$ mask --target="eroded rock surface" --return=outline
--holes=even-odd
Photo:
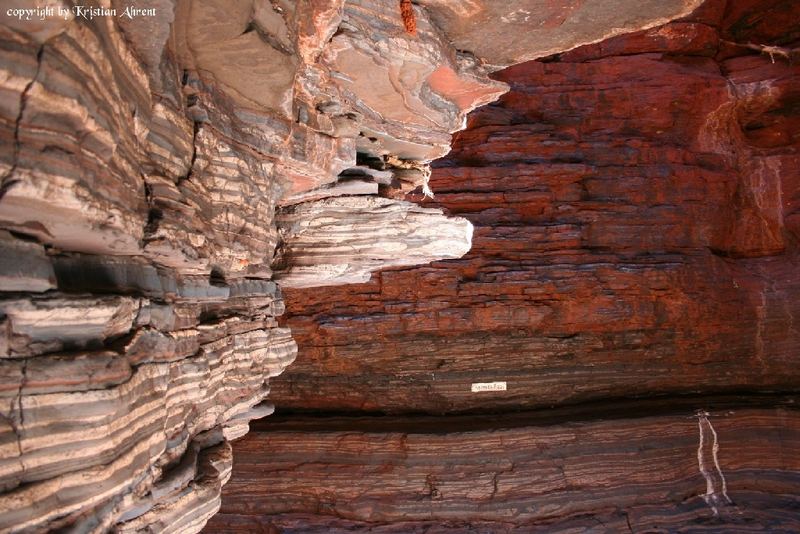
[[[152,11],[130,19],[120,14],[129,4],[120,0],[98,0],[91,14],[79,3],[51,0],[41,4],[67,16],[25,12],[28,2],[9,1],[0,26],[0,245],[0,531],[27,532],[67,529],[83,532],[197,532],[219,506],[220,489],[231,474],[231,440],[243,436],[251,419],[269,414],[268,383],[294,359],[296,348],[288,330],[276,324],[284,304],[272,272],[307,285],[363,281],[379,267],[414,264],[459,256],[469,248],[472,224],[395,198],[428,182],[430,161],[445,154],[468,112],[499,97],[508,85],[487,75],[500,61],[455,43],[446,26],[460,21],[451,14],[443,20],[426,6],[387,0],[145,0],[134,7]],[[689,9],[685,1],[669,0],[654,15],[629,19],[632,3],[619,11],[627,30],[646,26]],[[576,39],[574,23],[560,50],[601,37],[596,24],[586,24],[586,37]],[[511,61],[530,53],[519,50],[504,58]],[[322,277],[320,273],[343,268],[341,275]],[[515,7],[490,11],[494,18]]]
[[[509,2],[490,0],[420,0],[419,4],[427,7],[435,23],[449,35],[458,49],[470,51],[495,66],[504,67],[590,43],[604,40],[620,34],[661,25],[677,17],[688,15],[701,4],[702,0],[663,1],[655,0],[619,0],[612,3],[600,0],[524,0]]]
[[[798,25],[800,14],[797,2],[715,1],[679,21],[506,69],[495,76],[512,87],[497,103],[476,111],[448,157],[436,163],[430,182],[436,199],[422,202],[468,219],[475,227],[472,250],[460,260],[379,272],[370,282],[347,287],[287,289],[287,322],[300,346],[298,362],[273,385],[273,399],[284,411],[286,423],[265,422],[251,441],[238,445],[252,467],[237,471],[209,532],[260,526],[267,532],[688,532],[791,532],[797,529],[796,494],[798,468],[784,462],[798,410],[771,397],[757,413],[744,410],[756,395],[798,389],[800,282],[798,256],[800,194]],[[511,433],[501,423],[506,412],[552,413],[552,420],[528,420]],[[668,416],[642,406],[643,398],[656,396],[677,410]],[[506,382],[505,390],[472,392],[475,383]],[[712,408],[714,397],[737,394],[737,405]],[[563,407],[576,405],[595,414],[588,421]],[[489,422],[472,433],[464,432],[477,417]],[[680,400],[693,393],[711,397],[707,399]]]
[[[798,381],[800,290],[797,249],[800,178],[797,102],[800,68],[782,59],[723,42],[778,42],[799,37],[789,30],[790,21],[800,20],[796,6],[753,4],[726,13],[724,3],[710,2],[695,17],[505,70],[497,75],[513,88],[498,103],[476,111],[467,130],[459,134],[451,155],[437,164],[430,182],[437,198],[422,205],[439,206],[472,222],[475,227],[472,250],[460,260],[412,269],[384,271],[362,286],[289,291],[287,321],[304,354],[273,391],[285,408],[334,411],[440,412],[531,408],[603,398],[702,391],[794,388]],[[490,395],[472,395],[469,382],[508,381],[508,390]],[[786,23],[751,25],[769,16]]]
[[[364,282],[369,280],[371,272],[380,268],[426,263],[429,258],[459,258],[469,251],[472,239],[472,224],[464,218],[444,218],[440,209],[424,208],[412,203],[371,196],[348,196],[303,203],[281,211],[277,219],[284,244],[278,264],[288,266],[275,275],[282,287],[307,287]]]

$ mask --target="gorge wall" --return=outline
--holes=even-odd
[[[473,247],[462,259],[381,271],[361,285],[287,290],[285,323],[299,345],[299,359],[273,383],[271,398],[280,414],[259,422],[234,448],[237,460],[219,515],[211,520],[207,532],[426,532],[795,532],[800,529],[797,402],[800,300],[800,68],[798,61],[800,6],[796,1],[708,1],[690,16],[668,24],[512,67],[494,75],[511,88],[498,102],[475,111],[447,157],[435,162],[430,184],[436,199],[407,198],[467,219],[474,225]],[[506,382],[507,390],[472,392],[472,383]]]
[[[634,30],[652,27],[691,12],[701,0],[619,1],[611,9],[600,0],[489,2],[362,0],[144,0],[133,6],[123,0],[100,0],[89,7],[76,1],[4,2],[0,30],[0,450],[0,532],[198,532],[219,507],[221,486],[231,477],[231,441],[247,433],[249,420],[270,414],[269,383],[294,360],[297,349],[289,329],[276,321],[285,309],[280,286],[298,288],[367,281],[372,270],[461,257],[472,244],[473,222],[399,197],[419,187],[428,191],[429,162],[448,153],[452,133],[464,127],[466,113],[499,97],[509,86],[488,76],[499,68]]]
[[[797,384],[798,314],[797,240],[800,230],[800,156],[798,152],[798,67],[781,58],[726,44],[796,39],[797,6],[778,1],[770,11],[762,1],[738,12],[712,1],[689,19],[511,68],[496,75],[512,88],[500,101],[473,113],[468,130],[458,133],[451,155],[437,162],[430,183],[437,197],[421,202],[469,219],[475,227],[472,250],[460,260],[378,273],[365,285],[287,291],[287,324],[304,354],[274,387],[273,395],[285,409],[443,413],[473,410],[530,408],[602,398],[677,393],[791,388]],[[470,392],[470,381],[488,382],[505,379],[517,385],[503,393],[479,397]]]

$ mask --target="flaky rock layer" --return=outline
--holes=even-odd
[[[281,233],[283,259],[278,262],[289,267],[276,273],[276,278],[283,287],[308,287],[363,282],[369,280],[371,272],[380,268],[427,263],[435,259],[459,258],[468,252],[472,241],[472,224],[464,218],[446,218],[439,209],[422,207],[409,202],[386,199],[374,196],[354,196],[328,199],[296,205],[281,212],[277,218]]]

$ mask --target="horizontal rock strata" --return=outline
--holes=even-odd
[[[316,0],[234,1],[151,0],[138,6],[149,13],[125,17],[126,1],[100,0],[90,12],[76,2],[45,2],[57,15],[27,12],[29,4],[14,1],[0,15],[0,446],[0,531],[25,532],[70,529],[82,532],[197,532],[218,507],[220,490],[231,474],[231,441],[247,432],[248,420],[269,414],[269,381],[293,360],[296,348],[288,329],[276,325],[284,306],[272,267],[289,283],[293,277],[318,284],[363,281],[371,270],[459,256],[470,247],[471,223],[391,198],[428,183],[428,162],[448,152],[452,133],[464,127],[466,113],[501,96],[508,86],[487,76],[499,64],[455,46],[423,5],[401,8],[395,0]],[[650,24],[669,11],[675,17],[690,7],[686,1],[669,0],[658,14],[633,20],[627,30]],[[346,239],[348,251],[316,245],[325,235]],[[601,37],[593,26],[581,42]],[[563,48],[574,46],[573,36],[563,40]]]
[[[318,532],[792,532],[797,530],[797,466],[786,462],[797,411],[774,397],[755,409],[746,406],[757,395],[797,390],[800,306],[798,128],[798,3],[741,1],[708,2],[688,18],[507,69],[495,75],[512,88],[499,102],[476,111],[448,157],[436,163],[430,181],[436,199],[407,198],[464,218],[474,225],[473,249],[459,260],[377,272],[369,282],[342,288],[287,289],[287,319],[299,346],[299,360],[273,384],[273,398],[287,419],[262,423],[253,439],[234,448],[244,463],[223,498],[222,513],[207,531]],[[682,404],[682,398],[695,395],[740,394],[742,405],[709,407],[705,402]],[[547,422],[504,423],[507,412],[552,413]],[[564,407],[597,407],[587,419]],[[644,398],[661,398],[661,409],[645,403]]]
[[[361,193],[423,185],[427,172],[404,160],[426,161],[444,153],[465,112],[505,90],[484,75],[490,69],[455,51],[418,8],[412,35],[387,4],[349,3],[345,6],[300,4],[261,9],[250,5],[180,4],[174,9],[175,48],[164,52],[171,18],[153,24],[68,21],[3,29],[5,68],[2,247],[14,261],[3,261],[2,337],[4,417],[3,526],[10,529],[93,529],[197,531],[218,505],[220,487],[230,475],[230,440],[245,433],[248,419],[268,414],[266,380],[292,361],[294,344],[273,318],[281,313],[280,293],[270,280],[273,254],[278,247],[286,283],[308,266],[315,281],[334,264],[357,268],[328,282],[363,280],[371,268],[411,262],[375,252],[386,242],[421,260],[458,255],[468,244],[469,224],[393,200],[318,200],[340,192],[353,174],[369,177]],[[792,388],[795,348],[796,190],[792,102],[796,71],[752,52],[753,37],[770,43],[769,28],[724,32],[719,41],[702,18],[605,44],[559,58],[565,67],[522,67],[503,76],[516,89],[503,105],[478,118],[479,134],[466,134],[455,160],[536,168],[538,158],[558,174],[514,168],[496,197],[495,175],[446,170],[481,199],[433,178],[442,205],[473,220],[489,263],[469,258],[455,285],[433,276],[403,280],[404,274],[384,274],[377,282],[385,317],[369,333],[388,337],[400,354],[365,344],[334,321],[332,327],[362,344],[338,351],[373,351],[418,366],[385,380],[395,361],[371,360],[380,389],[362,388],[355,400],[310,380],[302,382],[337,402],[335,409],[430,410],[487,409],[493,403],[467,396],[464,378],[480,371],[515,380],[494,406],[536,406],[557,401],[694,389]],[[680,104],[664,117],[642,115],[643,123],[624,123],[631,110],[658,109],[664,87],[686,87],[696,88],[695,121]],[[609,101],[595,120],[585,120],[581,100],[593,97],[560,80],[589,80]],[[349,229],[356,220],[352,254],[319,246],[320,237]],[[400,238],[373,230],[397,213],[420,219]],[[425,348],[433,327],[460,335],[428,346],[442,363],[409,358]],[[682,58],[664,69],[654,58],[618,59],[639,49]],[[530,366],[486,361],[491,354],[537,354]],[[646,87],[636,98],[601,83],[607,76]],[[565,93],[571,96],[555,116],[528,117],[529,109],[548,110]],[[448,309],[453,287],[480,305]],[[455,246],[425,250],[453,226]],[[522,137],[549,143],[542,155],[527,153]],[[733,7],[721,22],[731,26],[752,16]],[[633,140],[619,145],[601,138],[617,127]],[[531,78],[559,93],[523,94]],[[491,296],[532,303],[510,313]],[[406,290],[433,292],[437,300],[421,306]],[[561,135],[518,125],[534,120],[560,128]],[[381,47],[364,46],[380,32],[396,35]],[[638,317],[632,329],[613,326],[633,310]],[[366,84],[348,73],[371,72],[379,82]],[[630,155],[621,165],[609,157],[611,147]],[[484,335],[493,320],[505,341]],[[702,169],[704,184],[692,187],[693,169]],[[715,489],[705,500],[712,510],[721,498]],[[398,332],[415,334],[402,344],[390,339]],[[538,294],[526,277],[547,282]],[[337,224],[316,226],[320,212]],[[407,62],[383,64],[401,51]],[[701,416],[697,430],[715,433]],[[585,371],[575,372],[576,354]]]
[[[378,532],[382,533],[463,532],[499,533],[526,532],[634,532],[670,531],[715,532],[790,532],[798,528],[796,488],[800,482],[800,466],[793,452],[800,444],[800,414],[790,405],[779,408],[731,408],[721,411],[673,410],[669,413],[612,417],[566,422],[529,416],[478,418],[343,418],[324,421],[296,416],[285,422],[271,421],[236,445],[236,462],[221,513],[210,521],[208,532]]]
[[[513,88],[499,103],[476,111],[469,129],[459,134],[452,154],[435,168],[430,182],[437,196],[422,205],[442,207],[474,224],[473,249],[462,259],[418,268],[380,272],[370,283],[352,287],[288,291],[288,321],[303,355],[272,389],[277,402],[286,409],[331,411],[446,412],[532,408],[604,398],[734,390],[792,390],[798,382],[800,291],[797,248],[800,184],[796,106],[800,69],[784,60],[721,42],[776,42],[800,12],[776,1],[772,9],[752,3],[726,15],[720,2],[711,2],[693,18],[570,52],[553,59],[516,66],[497,75]],[[471,392],[471,382],[507,381],[506,391],[477,395]],[[753,27],[749,21],[766,17],[787,22]]]

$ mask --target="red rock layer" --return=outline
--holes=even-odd
[[[300,348],[297,363],[274,384],[273,397],[283,410],[417,412],[440,413],[488,410],[515,410],[609,398],[726,391],[791,390],[800,382],[799,349],[800,285],[797,239],[800,235],[800,68],[779,54],[773,58],[750,45],[774,45],[787,52],[797,46],[800,3],[779,1],[710,1],[689,19],[505,70],[497,76],[513,88],[499,103],[474,113],[468,130],[458,135],[451,155],[435,169],[431,181],[437,204],[475,224],[474,247],[464,258],[419,268],[384,271],[364,285],[287,291],[288,323]],[[473,394],[471,382],[507,381],[507,391]]]
[[[327,533],[730,532],[797,532],[799,418],[791,398],[767,397],[751,408],[757,392],[795,391],[799,382],[800,238],[800,68],[791,62],[800,37],[800,3],[776,1],[710,1],[689,19],[512,68],[498,74],[512,89],[499,103],[476,112],[430,180],[437,206],[470,220],[475,228],[472,251],[464,258],[419,268],[383,271],[365,285],[287,291],[288,321],[299,346],[299,360],[274,384],[273,395],[287,420],[267,420],[234,448],[237,460],[218,515],[207,532]],[[707,401],[686,399],[686,394],[737,392],[743,405],[708,407]],[[506,381],[505,391],[471,392],[471,383]],[[514,418],[499,412],[524,412]]]

